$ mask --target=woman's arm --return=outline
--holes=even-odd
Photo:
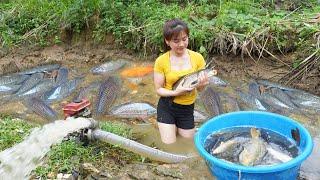
[[[165,79],[164,75],[160,73],[154,72],[154,81],[156,93],[160,96],[166,97],[173,96],[177,96],[183,94],[184,92],[193,90],[195,88],[178,88],[174,90],[169,90],[164,88]]]

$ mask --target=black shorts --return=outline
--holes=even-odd
[[[194,114],[193,116],[194,110],[194,104],[188,105],[182,105],[174,103],[172,97],[160,97],[157,108],[157,121],[162,123],[169,124],[175,124],[178,128],[185,129],[192,129],[195,127],[194,122]]]

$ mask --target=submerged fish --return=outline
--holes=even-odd
[[[231,149],[234,149],[235,146],[237,146],[237,144],[242,143],[246,141],[246,138],[240,137],[236,137],[234,138],[229,140],[225,142],[221,142],[219,146],[216,148],[212,150],[212,154],[217,154],[222,153]]]
[[[227,82],[216,76],[212,76],[210,77],[209,78],[209,84],[211,84],[219,86],[225,87],[229,84]]]
[[[288,106],[292,108],[298,108],[296,104],[294,103],[289,95],[282,90],[278,88],[271,88],[271,94],[274,96],[282,102]]]
[[[198,110],[194,110],[194,114],[193,112],[194,118],[194,122],[203,122],[207,120],[208,120],[208,116],[204,113]]]
[[[201,93],[200,98],[203,103],[206,110],[212,118],[212,116],[214,116],[218,115],[222,113],[223,113],[222,106],[221,108],[220,98],[218,93],[214,91],[212,87],[208,87]]]
[[[267,111],[269,106],[265,102],[260,100],[253,95],[246,93],[243,92],[239,90],[236,90],[236,91],[239,95],[242,100],[252,108],[264,111]]]
[[[55,70],[59,68],[61,66],[58,64],[48,64],[50,65],[45,65],[39,66],[32,68],[28,69],[18,73],[19,74],[31,74],[43,72],[47,72]]]
[[[265,80],[257,80],[257,83],[261,85],[266,86],[268,88],[278,88],[282,90],[287,90],[291,91],[294,90],[294,89],[281,85],[277,83],[272,82]]]
[[[250,84],[249,82],[249,89],[248,90],[250,94],[258,97],[261,95],[260,90],[260,89],[259,85],[255,82],[251,82]]]
[[[260,137],[260,131],[255,128],[251,128],[250,130],[251,136],[252,138],[244,145],[244,149],[243,150],[240,154],[239,157],[239,161],[242,165],[249,166],[253,166],[263,158],[266,153],[267,152],[265,143],[264,142]]]
[[[31,110],[38,115],[48,120],[53,121],[58,119],[57,114],[52,108],[43,101],[42,100],[38,98],[32,97],[33,98],[29,98],[24,102],[23,103],[27,108]]]
[[[95,111],[95,115],[103,115],[104,113],[109,111],[109,109],[113,104],[120,93],[121,87],[120,88],[120,83],[116,77],[112,76],[111,76],[100,85],[99,91],[96,103]]]
[[[114,115],[121,118],[132,118],[145,119],[152,115],[156,114],[156,110],[153,106],[148,103],[126,103],[115,107],[110,110],[110,114]]]
[[[24,82],[16,93],[18,95],[19,95],[29,90],[39,83],[42,79],[43,79],[44,75],[43,73],[36,73],[34,74],[33,74],[25,81]]]
[[[269,146],[267,147],[266,148],[269,154],[270,154],[274,157],[273,158],[280,160],[282,162],[287,162],[293,159],[293,158],[286,154],[278,151]]]
[[[217,71],[213,69],[204,69],[188,74],[182,77],[176,82],[175,82],[173,86],[173,90],[177,89],[180,86],[184,87],[188,87],[188,88],[196,86],[198,83],[198,78],[201,72],[206,72],[209,78],[217,74]]]
[[[15,84],[19,84],[25,81],[29,76],[30,75],[24,75],[16,74],[12,74],[14,75],[0,76],[0,85]]]
[[[127,64],[127,61],[125,60],[116,60],[118,61],[113,61],[107,62],[98,66],[93,68],[90,70],[92,74],[103,74],[112,72],[117,70],[121,68]]]

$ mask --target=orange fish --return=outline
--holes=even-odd
[[[140,66],[136,67],[128,68],[122,71],[121,74],[122,77],[128,77],[126,78],[135,77],[142,77],[147,75],[153,72],[153,67],[151,66]]]

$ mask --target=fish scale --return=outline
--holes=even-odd
[[[209,114],[211,117],[217,115],[221,114],[223,112],[220,103],[220,98],[218,94],[218,93],[215,92],[212,87],[208,87],[201,93],[200,98],[202,101],[206,110]]]
[[[23,102],[26,107],[34,112],[40,116],[48,120],[53,121],[58,119],[57,117],[57,113],[48,105],[43,101],[38,98],[32,97],[33,98],[29,98],[24,102]]]
[[[0,78],[0,85],[15,84],[19,84],[23,82],[28,78],[29,78],[29,75],[25,75],[15,74],[14,75],[2,76]]]
[[[50,64],[48,65],[44,65],[28,69],[18,73],[19,74],[33,74],[43,72],[48,72],[59,68],[61,66],[58,64]]]
[[[133,103],[129,102],[129,103],[122,104],[113,108],[110,110],[110,114],[123,118],[139,118],[144,119],[155,114],[156,114],[156,110],[153,106],[148,103]]]
[[[110,106],[111,107],[118,96],[120,92],[119,93],[120,88],[120,84],[119,83],[115,77],[111,76],[100,85],[99,91],[95,108],[95,115],[102,115],[109,110]]]
[[[34,74],[33,74],[25,81],[24,82],[21,86],[20,89],[15,93],[18,95],[23,93],[29,90],[35,86],[37,84],[43,79],[44,75],[43,73],[36,73]]]

